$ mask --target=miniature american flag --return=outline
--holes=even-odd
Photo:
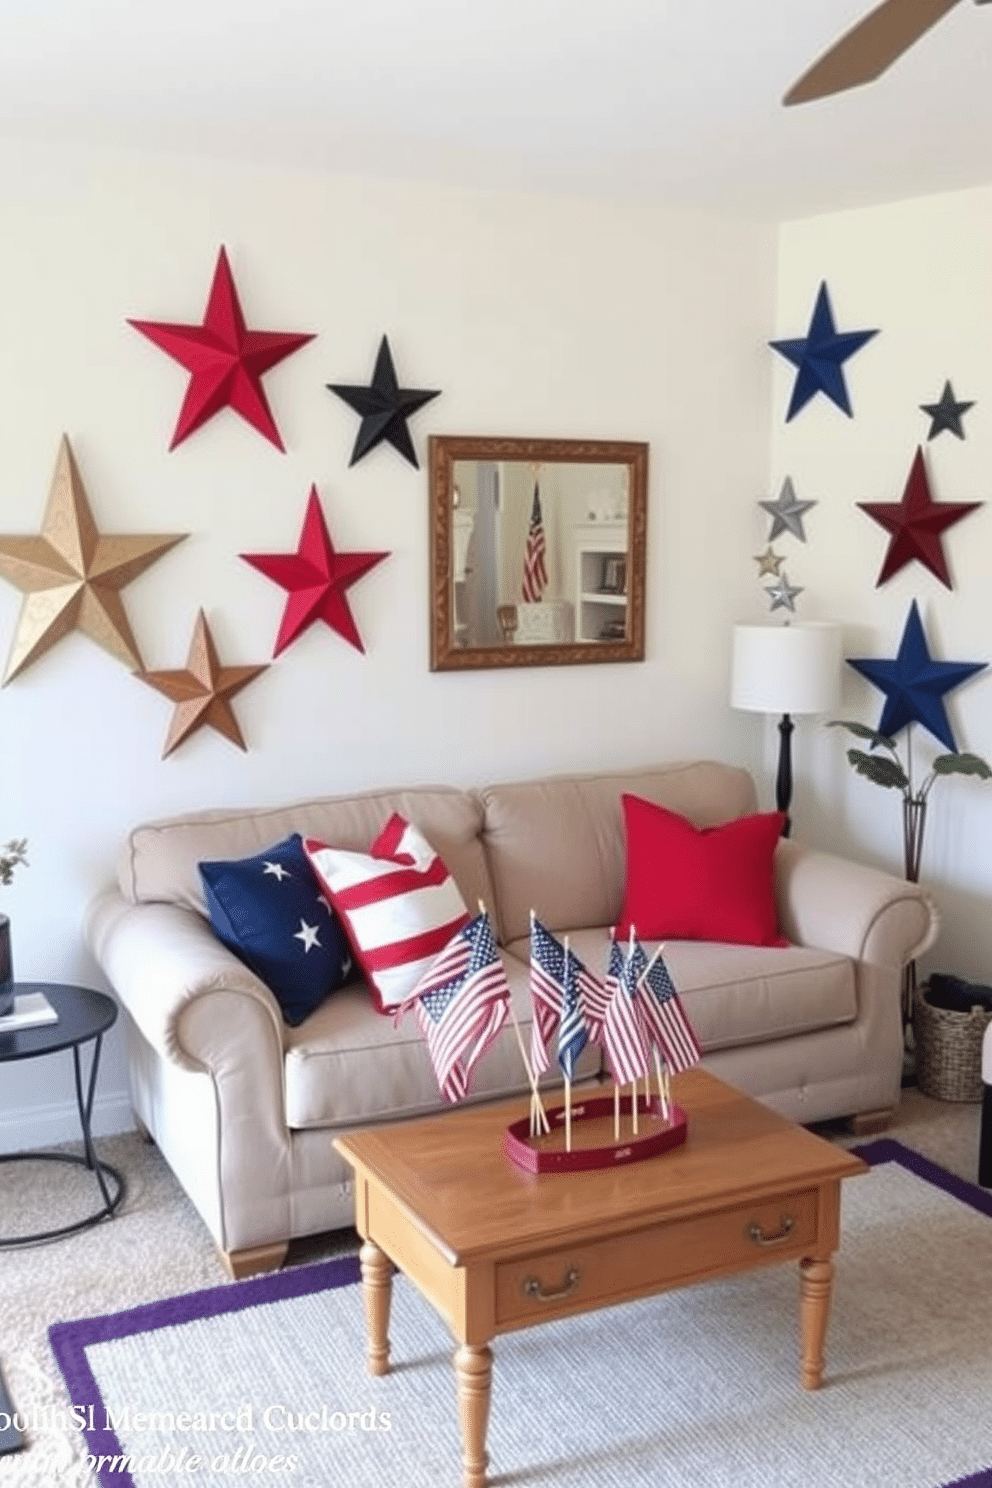
[[[523,565],[522,598],[525,602],[540,602],[547,584],[546,547],[538,484],[535,483],[533,502]]]
[[[604,1022],[604,1044],[615,1084],[625,1085],[647,1074],[649,1067],[649,1050],[645,1042],[640,1021],[635,1010],[634,997],[637,981],[648,962],[638,942],[625,960],[621,946],[614,940],[611,951],[607,985],[612,991]]]
[[[549,1061],[546,1049],[562,1015],[566,971],[564,945],[534,916],[531,927],[530,962],[530,989],[533,1019],[531,1041],[531,1066],[538,1075],[548,1068]],[[594,1043],[601,1041],[608,996],[604,983],[591,973],[581,960],[569,951],[570,970],[577,983],[579,1005],[588,1041]]]
[[[658,1045],[671,1073],[675,1074],[700,1062],[701,1049],[660,951],[641,973],[637,981],[635,1002],[649,1041]]]
[[[422,978],[396,1015],[413,1006],[423,1033],[443,1098],[455,1102],[466,1095],[471,1071],[508,1016],[510,991],[488,916],[483,912],[456,933]]]
[[[546,1071],[549,1064],[546,1047],[560,1019],[564,992],[564,948],[536,917],[532,916],[530,944],[530,995],[532,1008],[531,1067],[537,1075]]]
[[[567,1080],[573,1081],[576,1064],[588,1040],[582,1009],[579,981],[574,958],[566,950],[565,955],[565,976],[561,1018],[558,1035],[558,1062]]]

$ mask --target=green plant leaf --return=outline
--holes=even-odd
[[[973,753],[964,752],[941,755],[934,759],[932,766],[933,773],[940,776],[959,774],[978,776],[982,779],[992,778],[992,771],[985,760]]]
[[[827,723],[827,727],[841,727],[848,730],[860,738],[871,741],[874,747],[884,747],[894,752],[896,747],[894,739],[855,721],[833,720]]]
[[[886,788],[895,788],[904,792],[908,790],[909,784],[908,777],[898,762],[885,756],[872,755],[853,748],[847,751],[847,758],[854,769],[860,774],[874,783]]]

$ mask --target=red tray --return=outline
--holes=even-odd
[[[505,1130],[504,1145],[506,1153],[517,1166],[534,1173],[578,1171],[618,1166],[647,1159],[684,1144],[687,1136],[687,1114],[680,1106],[669,1102],[669,1120],[664,1119],[660,1100],[656,1097],[638,1099],[638,1135],[634,1136],[632,1129],[633,1100],[627,1094],[620,1099],[621,1140],[613,1141],[614,1101],[613,1096],[584,1098],[572,1104],[572,1151],[565,1151],[565,1106],[545,1110],[552,1131],[540,1137],[531,1137],[529,1116],[512,1123]]]

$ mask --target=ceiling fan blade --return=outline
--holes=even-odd
[[[789,105],[806,102],[868,83],[879,76],[933,26],[958,4],[960,0],[885,0],[844,35],[805,72],[784,96],[783,103]]]

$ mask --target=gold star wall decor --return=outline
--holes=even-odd
[[[754,560],[758,565],[758,578],[767,575],[779,577],[784,557],[776,554],[770,544],[762,554],[754,555]]]
[[[62,436],[40,536],[0,535],[0,576],[22,591],[24,598],[4,677],[4,686],[73,630],[81,631],[132,670],[143,665],[119,592],[187,534],[108,536],[98,533],[85,489],[67,436]]]
[[[266,669],[268,665],[233,667],[221,666],[204,612],[200,609],[194,628],[185,670],[142,671],[137,674],[141,680],[173,701],[176,705],[163,752],[163,759],[201,727],[210,726],[244,751],[247,747],[230,700]]]

